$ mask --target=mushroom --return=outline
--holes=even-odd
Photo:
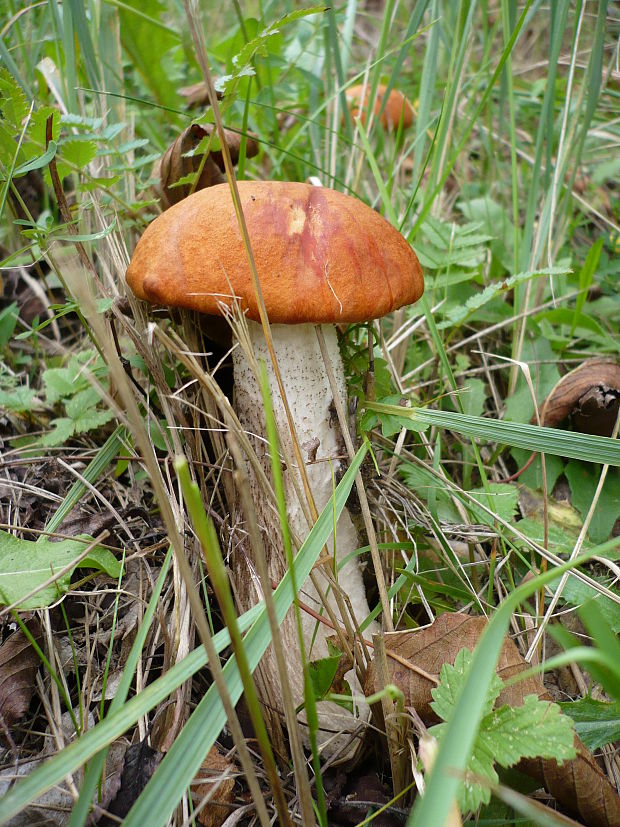
[[[376,212],[356,199],[329,189],[298,183],[239,181],[238,188],[275,348],[276,357],[299,443],[307,456],[306,472],[316,507],[319,511],[328,503],[342,460],[341,436],[332,416],[333,394],[319,346],[316,325],[320,325],[341,401],[346,399],[346,382],[334,324],[369,321],[417,300],[423,291],[423,278],[416,254],[398,231]],[[256,357],[265,359],[279,434],[286,456],[293,457],[292,439],[264,336],[250,270],[228,185],[216,185],[190,196],[155,219],[139,240],[127,273],[127,283],[140,299],[211,314],[224,313],[236,302],[247,319],[248,334]],[[268,476],[270,472],[262,398],[254,372],[241,346],[234,348],[235,408],[244,430],[256,437],[256,452]],[[251,467],[248,471],[259,525],[263,528],[270,578],[278,583],[287,567],[278,516],[272,503],[267,502]],[[337,582],[348,596],[356,622],[362,622],[369,613],[360,567],[355,555],[338,570]],[[296,626],[291,610],[280,629],[289,665],[289,676],[295,705],[303,704],[303,680]],[[239,609],[246,610],[262,598],[248,558],[252,550],[246,549],[232,562]],[[293,535],[303,540],[310,529],[299,496],[298,468],[287,466],[284,471],[288,518]],[[308,612],[302,612],[304,643],[312,661],[328,655],[326,638],[334,633]],[[360,723],[343,708],[330,702],[319,703],[320,727],[340,733],[352,732]],[[346,509],[337,523],[337,564],[357,549],[359,539]],[[273,657],[268,651],[261,665],[261,681],[267,684],[262,696],[277,707],[282,702]],[[311,581],[299,585],[301,602],[317,613],[322,611],[321,598]],[[328,598],[331,611],[340,623],[342,616],[332,588]],[[325,750],[331,753],[342,743],[336,738]],[[350,681],[354,692],[360,688],[354,675]],[[324,746],[331,738],[328,732],[322,739]],[[360,716],[368,718],[367,707]]]
[[[403,129],[407,129],[412,125],[414,112],[411,103],[401,92],[394,88],[390,91],[380,119],[385,130],[397,130],[402,119]],[[346,98],[351,110],[351,114],[354,118],[361,114],[362,123],[366,122],[368,106],[368,101],[371,90],[369,84],[359,84],[348,88],[346,92]],[[377,87],[373,110],[377,115],[382,107],[387,86],[380,83]]]

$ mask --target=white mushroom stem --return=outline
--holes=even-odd
[[[334,409],[333,396],[313,325],[270,325],[278,365],[300,446],[306,461],[306,472],[316,507],[320,513],[332,496],[334,480],[342,464],[343,446]],[[269,475],[269,461],[263,401],[254,373],[242,349],[239,345],[234,352],[235,405],[241,424],[248,433],[256,435],[255,447],[259,458]],[[267,503],[250,471],[250,478],[259,525],[264,531],[270,577],[278,583],[287,567],[280,535],[278,518],[273,504]],[[251,344],[257,360],[263,359],[266,365],[277,427],[288,457],[294,457],[290,432],[261,325],[248,321]],[[357,557],[353,557],[338,570],[338,583],[348,596],[357,623],[365,619],[369,610]],[[290,660],[289,672],[295,704],[303,701],[303,680],[295,625],[290,612],[282,627],[282,640]],[[326,624],[319,623],[307,612],[301,611],[304,641],[310,661],[328,656],[326,638],[335,634]],[[303,540],[309,533],[308,522],[292,481],[291,472],[298,474],[297,469],[285,469],[284,474],[288,520],[292,533]],[[337,565],[358,547],[357,533],[346,508],[337,522],[335,555]],[[322,329],[341,401],[346,404],[346,384],[335,328],[326,324]],[[331,704],[320,716],[321,725],[331,730],[350,732],[358,722],[341,707]],[[235,567],[235,577],[244,609],[258,601],[257,580],[243,570],[244,562],[241,558]],[[298,585],[300,601],[326,617],[319,595],[309,580]],[[337,619],[342,620],[334,595],[330,594],[329,603]],[[347,675],[354,694],[361,692],[354,675]],[[328,590],[328,579],[320,576],[323,591]],[[326,545],[330,551],[333,547],[333,536]],[[367,718],[367,707],[362,717]]]

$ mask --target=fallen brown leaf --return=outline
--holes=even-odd
[[[617,417],[620,404],[620,365],[610,358],[594,358],[586,361],[560,379],[542,404],[540,411],[541,424],[551,427],[558,427],[566,418],[571,417],[573,427],[580,432],[610,437]]]
[[[434,723],[437,719],[430,706],[432,700],[431,691],[435,684],[430,676],[438,676],[443,663],[453,663],[461,648],[473,650],[488,623],[484,618],[444,613],[431,626],[417,631],[385,633],[389,679],[405,693],[405,706],[412,706],[425,723]],[[554,760],[534,759],[520,762],[518,768],[541,782],[567,812],[583,820],[587,827],[620,827],[620,799],[615,789],[601,770],[589,750],[575,737],[576,758],[559,766]],[[504,689],[497,700],[497,705],[521,706],[526,695],[535,694],[542,700],[552,700],[540,679],[532,677]],[[498,662],[497,673],[504,681],[528,668],[515,644],[506,637]],[[380,690],[374,661],[368,669],[365,691],[367,695]],[[429,677],[424,676],[419,670],[430,673]]]
[[[211,124],[190,124],[168,148],[160,160],[154,172],[160,180],[159,194],[164,210],[188,196],[192,190],[190,184],[173,186],[181,179],[193,172],[199,172],[204,157],[200,153],[187,158],[187,153],[197,148],[202,140],[213,135],[215,127]],[[226,182],[224,174],[225,168],[221,149],[209,152],[193,191]],[[238,133],[231,130],[224,130],[233,165],[238,163],[242,136]],[[254,157],[258,151],[258,143],[249,135],[246,140],[246,157]]]
[[[202,780],[198,786],[193,787],[193,796],[197,804],[208,795],[210,799],[198,814],[197,820],[204,827],[220,827],[230,814],[232,804],[235,798],[234,788],[235,784],[234,776],[238,771],[233,760],[219,751],[218,747],[214,744],[202,764],[198,776]]]
[[[91,818],[91,824],[95,827],[115,827],[119,822],[129,811],[143,790],[162,760],[163,754],[149,746],[144,740],[128,747],[125,753],[122,769],[110,780],[102,806],[106,813],[97,818]]]
[[[188,108],[195,108],[199,106],[207,106],[210,102],[207,87],[204,81],[199,82],[180,88],[178,91],[181,96],[186,98]],[[223,98],[222,94],[216,91],[216,96],[219,101]]]
[[[0,739],[6,737],[6,732],[1,731],[6,727],[8,731],[21,719],[28,709],[35,687],[35,676],[41,662],[38,655],[23,631],[18,627],[0,646],[0,719],[3,723],[0,733]],[[35,640],[40,640],[40,628],[37,620],[33,617],[25,623]]]

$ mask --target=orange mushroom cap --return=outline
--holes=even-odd
[[[386,130],[398,128],[402,116],[404,130],[412,126],[414,113],[411,103],[401,92],[395,88],[391,89],[380,119],[383,126]],[[371,89],[369,85],[360,84],[349,87],[346,91],[346,97],[353,117],[360,115],[362,123],[366,122],[368,106],[368,101]],[[374,106],[374,113],[378,114],[381,108],[387,87],[383,84],[378,84]]]
[[[417,300],[424,290],[423,277],[416,254],[400,233],[379,214],[359,200],[330,189],[292,182],[241,181],[237,184],[268,315],[272,323],[346,323],[372,320]],[[211,315],[222,315],[222,304],[230,307],[236,297],[249,319],[260,320],[248,262],[228,184],[221,184],[197,192],[175,205],[151,222],[138,243],[126,275],[129,286],[139,298],[163,305],[191,309]]]

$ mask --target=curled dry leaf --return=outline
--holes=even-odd
[[[234,789],[235,785],[234,778],[238,772],[238,768],[232,759],[220,751],[218,747],[214,744],[203,762],[194,783],[198,782],[197,786],[192,787],[193,798],[198,806],[201,800],[208,796],[210,801],[200,810],[197,816],[197,821],[204,827],[220,827],[230,814],[235,797]]]
[[[208,106],[210,103],[207,87],[204,81],[199,82],[183,87],[178,90],[179,94],[186,99],[188,109],[195,108],[201,106]],[[219,101],[224,95],[216,90],[216,96]]]
[[[430,676],[439,677],[441,666],[446,662],[452,664],[461,648],[473,650],[487,625],[485,618],[445,613],[430,626],[417,631],[385,633],[389,681],[397,685],[405,693],[405,706],[412,706],[425,723],[434,723],[438,720],[430,706],[432,699],[431,690],[436,686]],[[576,758],[560,766],[552,759],[528,759],[520,762],[517,768],[540,781],[567,812],[581,819],[590,827],[620,827],[620,798],[605,774],[601,771],[591,753],[575,735]],[[497,700],[497,705],[521,706],[527,695],[536,694],[542,700],[552,700],[539,677],[532,677],[503,689]],[[506,638],[499,657],[497,674],[505,681],[529,667],[510,638]],[[365,691],[367,695],[380,690],[374,661],[368,669]]]
[[[35,676],[41,660],[24,632],[18,627],[0,646],[0,720],[3,724],[0,728],[0,740],[6,740],[5,726],[8,731],[21,719],[28,709],[35,687]],[[34,639],[40,642],[41,632],[37,619],[33,616],[26,624]]]
[[[160,180],[158,191],[164,210],[188,196],[192,190],[191,184],[174,185],[181,179],[201,169],[203,154],[198,154],[188,157],[187,153],[196,149],[202,140],[213,135],[215,128],[213,124],[190,124],[168,148],[156,166],[155,173]],[[226,181],[224,174],[225,167],[221,150],[210,151],[206,159],[194,190],[203,189]],[[233,165],[237,163],[239,159],[242,135],[231,130],[224,130]],[[258,152],[258,145],[255,139],[249,136],[246,140],[246,157],[254,157]]]
[[[149,746],[144,740],[128,747],[125,752],[122,767],[108,783],[104,800],[102,804],[103,808],[109,814],[91,818],[90,825],[94,827],[115,827],[128,813],[161,762],[163,754]]]
[[[620,407],[620,366],[614,360],[607,358],[594,358],[586,361],[560,379],[542,404],[540,411],[541,424],[551,427],[557,427],[570,416],[574,428],[580,432],[605,436],[611,435]]]

